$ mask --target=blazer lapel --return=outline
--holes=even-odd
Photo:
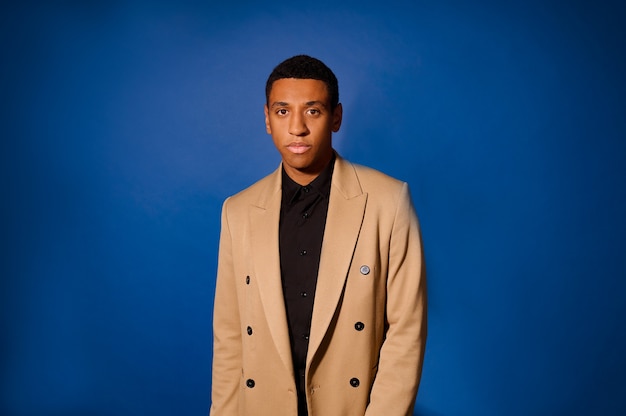
[[[281,169],[279,168],[272,176],[266,191],[262,193],[257,203],[250,206],[250,241],[261,301],[263,306],[272,337],[279,354],[286,368],[293,374],[293,369],[287,320],[282,288],[280,265],[278,231],[281,201]]]
[[[337,155],[332,181],[330,197],[317,282],[307,357],[307,367],[309,366],[332,320],[343,290],[363,220],[367,198],[367,194],[362,191],[353,166],[348,162],[342,159]]]

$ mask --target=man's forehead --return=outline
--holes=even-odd
[[[329,95],[327,87],[323,81],[312,79],[283,78],[275,81],[272,86],[269,99],[271,103],[280,102],[292,104],[301,103],[309,103],[318,102],[326,105],[329,100]]]

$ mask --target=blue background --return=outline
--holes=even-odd
[[[626,58],[626,11],[620,2],[491,1],[387,2],[140,3],[123,1],[34,3],[3,7],[1,15],[1,148],[2,201],[0,415],[206,415],[210,400],[211,320],[221,202],[274,169],[280,160],[263,125],[264,81],[278,61],[304,52],[323,59],[338,75],[345,122],[334,143],[341,155],[408,181],[421,222],[429,277],[429,338],[416,415],[626,415]]]

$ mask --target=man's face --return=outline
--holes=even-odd
[[[269,97],[269,104],[265,106],[265,120],[267,133],[272,135],[273,142],[281,155],[284,167],[288,175],[295,181],[302,184],[307,184],[320,173],[332,157],[332,145],[331,140],[332,132],[337,132],[341,126],[342,112],[341,103],[331,112],[329,95],[325,83],[319,80],[286,78],[275,81],[272,86]]]

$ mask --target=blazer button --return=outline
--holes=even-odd
[[[369,266],[365,265],[362,265],[360,268],[360,270],[361,274],[366,275],[370,273],[370,269]]]
[[[360,322],[356,322],[358,323],[355,323],[355,329],[358,331],[362,331],[364,328],[364,323]]]
[[[360,385],[360,382],[358,378],[353,378],[350,380],[350,384],[351,386],[356,388],[357,387]]]
[[[246,386],[249,388],[254,388],[255,386],[255,381],[252,379],[248,379],[246,382]]]
[[[247,330],[248,335],[252,335],[253,331],[251,327],[249,326],[248,325]]]

